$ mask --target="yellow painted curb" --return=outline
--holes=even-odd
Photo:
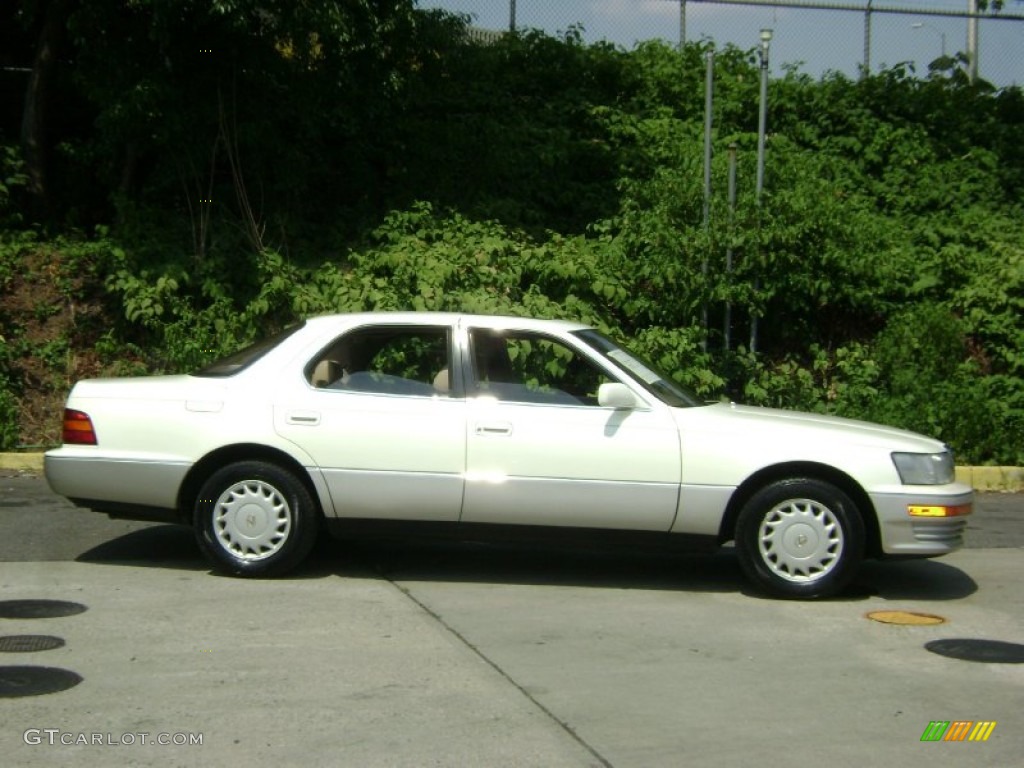
[[[35,472],[42,472],[43,468],[43,453],[0,453],[0,470],[11,470]]]
[[[958,481],[971,485],[976,491],[1008,491],[1019,492],[1024,491],[1024,468],[1018,467],[979,466],[981,467],[956,467],[956,477]]]

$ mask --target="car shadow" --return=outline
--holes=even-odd
[[[706,554],[686,554],[573,546],[569,547],[396,539],[337,542],[333,546],[339,558],[347,557],[366,566],[381,577],[396,582],[414,581],[556,586],[730,593],[744,589],[743,578],[735,558],[725,551]]]
[[[108,540],[83,552],[74,558],[75,562],[108,565],[153,568],[184,571],[206,572],[212,577],[232,578],[232,576],[214,569],[201,552],[192,529],[188,526],[171,524],[154,524]],[[340,559],[335,548],[337,543],[324,534],[318,542],[312,553],[300,567],[278,579],[310,579],[341,576],[379,577],[374,571],[360,564]]]
[[[200,552],[192,530],[187,526],[168,524],[154,524],[108,540],[83,552],[75,558],[76,562],[97,564],[171,568],[181,570],[209,570],[208,564]]]
[[[538,585],[715,593],[738,593],[757,599],[774,599],[753,588],[743,574],[731,545],[711,553],[686,553],[580,547],[566,547],[395,539],[324,543],[316,568],[335,569],[334,563],[350,560],[393,582],[414,581]],[[976,592],[979,585],[959,568],[935,560],[867,561],[851,585],[828,601],[858,601],[866,599],[940,601],[961,599]]]
[[[378,578],[396,582],[411,581],[581,587],[711,593],[739,593],[759,599],[766,596],[748,586],[731,546],[712,553],[683,553],[597,547],[483,543],[396,538],[392,539],[339,540],[323,535],[304,564],[280,579],[295,580],[331,578]],[[909,561],[868,561],[852,584],[832,601],[861,600],[876,597],[888,600],[955,600],[976,592],[979,586],[960,569],[935,560]],[[76,562],[208,572],[213,576],[221,576],[201,554],[191,528],[175,525],[155,525],[108,540],[76,557]]]
[[[944,601],[962,599],[978,591],[979,585],[964,571],[939,559],[915,559],[911,560],[891,560],[869,561],[864,564],[855,584],[869,588],[875,596],[887,600]]]

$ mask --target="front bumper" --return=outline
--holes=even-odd
[[[928,557],[942,555],[956,550],[963,546],[963,536],[967,526],[974,496],[973,490],[968,486],[960,484],[939,487],[933,491],[917,489],[894,493],[877,494],[872,496],[879,524],[881,550],[883,554]],[[947,508],[958,509],[958,513],[950,516],[914,516],[907,511],[912,507]]]

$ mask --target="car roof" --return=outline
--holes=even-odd
[[[344,313],[315,316],[307,319],[307,325],[332,325],[341,323],[350,326],[379,323],[390,324],[417,324],[415,323],[477,325],[496,328],[511,328],[525,330],[542,329],[568,331],[586,330],[592,326],[573,321],[540,319],[505,315],[492,315],[446,312],[385,311],[381,312],[366,312]]]

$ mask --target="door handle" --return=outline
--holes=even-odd
[[[497,422],[493,423],[481,423],[476,425],[475,434],[482,436],[493,436],[508,435],[512,434],[512,424],[508,422]]]
[[[287,414],[286,419],[288,424],[307,426],[314,426],[319,424],[321,416],[318,412],[308,411],[295,411]]]

